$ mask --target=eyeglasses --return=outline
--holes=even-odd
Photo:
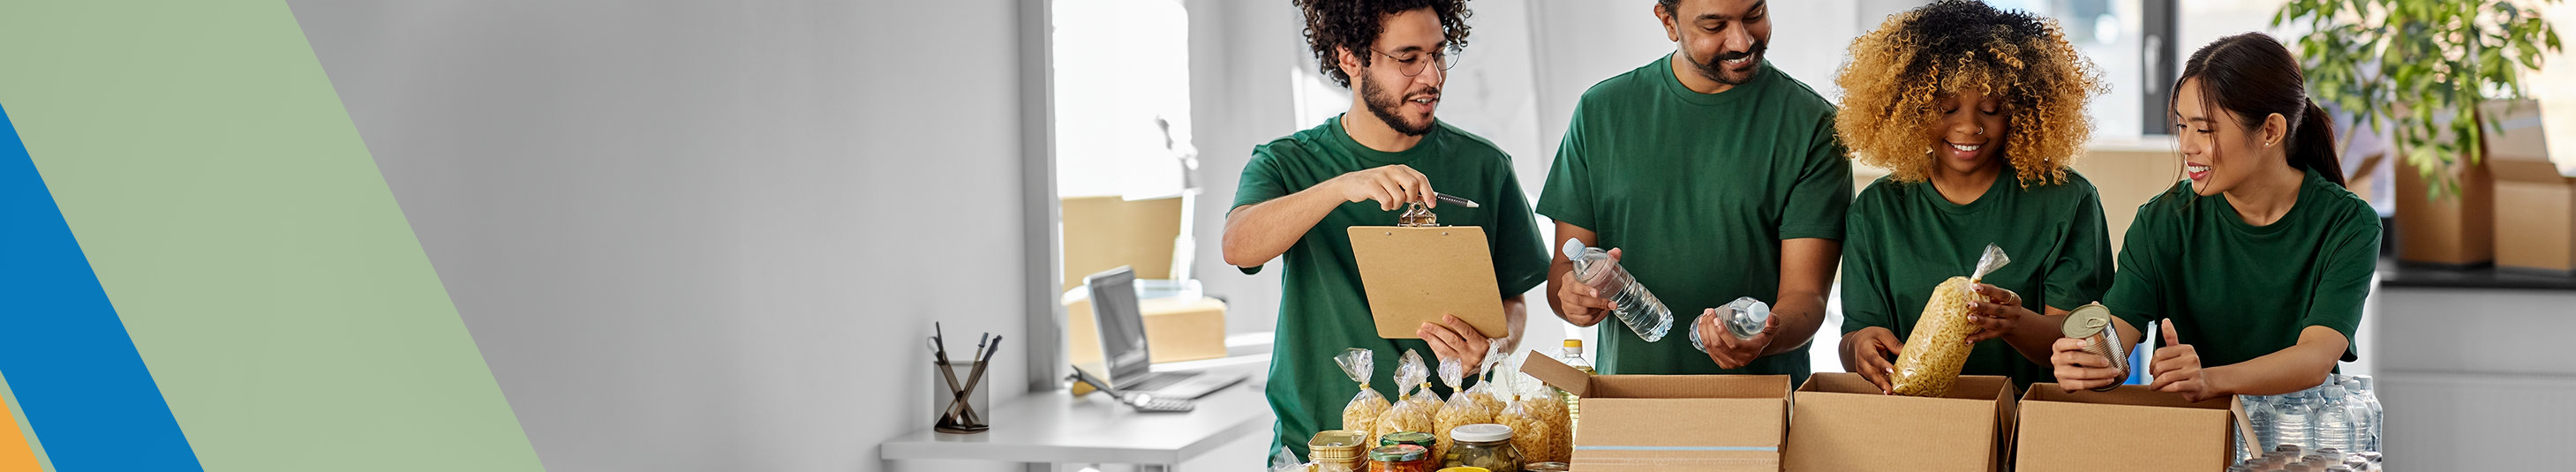
[[[1399,56],[1370,48],[1371,52],[1384,56],[1395,61],[1395,66],[1400,73],[1407,77],[1417,76],[1429,69],[1429,65],[1438,64],[1440,70],[1445,72],[1453,68],[1459,62],[1457,59],[1462,51],[1454,47],[1445,47],[1430,53],[1416,53],[1405,56]],[[1424,56],[1428,56],[1427,61]]]

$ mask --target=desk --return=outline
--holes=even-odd
[[[1261,389],[1268,364],[1267,355],[1156,365],[1157,370],[1204,370],[1209,375],[1249,375],[1246,381],[1198,399],[1195,410],[1187,413],[1140,413],[1099,393],[1076,398],[1064,390],[1032,393],[997,406],[986,417],[995,425],[987,432],[975,435],[942,435],[926,428],[882,442],[879,456],[888,460],[979,460],[1031,464],[1030,470],[1048,470],[1048,464],[1137,464],[1150,471],[1172,471],[1182,462],[1243,437],[1268,430],[1273,418]]]

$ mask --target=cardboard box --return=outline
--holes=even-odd
[[[2527,105],[2508,113],[2502,109],[2490,109],[2499,118],[2498,129],[2486,135],[2486,163],[2494,178],[2496,206],[2502,210],[2495,221],[2494,241],[2495,262],[2500,268],[2563,274],[2576,273],[2576,181],[2562,175],[2562,170],[2549,159],[2550,153],[2536,105]]]
[[[1220,358],[1227,356],[1225,324],[1225,302],[1204,297],[1193,300],[1166,297],[1141,299],[1138,304],[1144,323],[1150,362],[1159,363]],[[1101,342],[1088,298],[1065,301],[1064,305],[1067,316],[1067,353],[1072,364],[1088,366],[1105,365],[1101,352]]]
[[[2018,427],[2014,452],[2017,470],[2029,472],[2077,471],[2140,472],[2223,470],[2232,463],[2241,407],[2231,398],[2186,403],[2179,395],[2154,391],[2141,385],[2125,385],[2109,392],[2078,391],[2070,394],[2054,383],[2032,384],[2019,403]]]
[[[1793,395],[1791,423],[1785,453],[1786,471],[1929,471],[1990,472],[2006,470],[2014,429],[2016,392],[2007,376],[1960,376],[1949,394],[1937,398],[1886,395],[1857,373],[1816,373]]]
[[[1661,376],[1647,375],[1589,375],[1550,358],[1532,353],[1520,370],[1580,397],[1581,421],[1577,426],[1571,469],[1591,472],[1648,471],[1781,471],[1781,449],[1786,437],[1790,388],[1788,376],[1718,375]]]
[[[1180,197],[1128,201],[1116,196],[1063,198],[1060,203],[1063,270],[1063,290],[1071,290],[1083,285],[1085,276],[1121,266],[1131,266],[1139,280],[1171,279],[1184,208]]]

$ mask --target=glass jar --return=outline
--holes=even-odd
[[[1561,462],[1538,462],[1526,464],[1523,470],[1526,472],[1569,472],[1570,469],[1567,463]]]
[[[1429,450],[1420,446],[1404,444],[1377,447],[1370,452],[1369,459],[1372,465],[1371,472],[1435,472],[1435,467],[1429,457]]]
[[[1310,460],[1316,464],[1318,472],[1364,472],[1367,443],[1366,433],[1344,430],[1329,430],[1318,433],[1310,442]]]
[[[1477,467],[1497,471],[1520,471],[1523,467],[1522,453],[1512,442],[1513,429],[1501,424],[1470,424],[1453,429],[1450,436],[1454,443],[1444,459],[1444,465]]]

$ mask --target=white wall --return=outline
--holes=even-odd
[[[554,471],[883,471],[876,443],[929,425],[927,355],[922,339],[941,320],[961,357],[983,330],[1023,340],[1023,252],[1017,2],[998,0],[713,3],[666,0],[625,2],[292,2],[293,9],[543,462]],[[1025,391],[1021,353],[1005,350],[985,385],[999,401]],[[964,464],[926,464],[924,470],[958,470]]]

